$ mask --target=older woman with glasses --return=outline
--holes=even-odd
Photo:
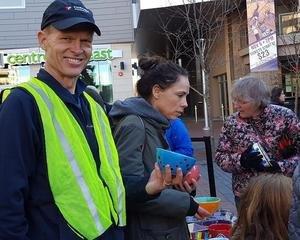
[[[245,77],[236,81],[233,86],[232,92],[232,96],[234,107],[237,111],[226,119],[220,135],[219,142],[216,152],[216,162],[223,170],[232,174],[232,183],[236,204],[238,207],[240,194],[245,188],[252,177],[257,175],[262,172],[278,172],[291,177],[299,159],[299,146],[300,124],[296,115],[290,110],[280,106],[269,104],[270,98],[270,93],[268,88],[262,80],[252,77]]]

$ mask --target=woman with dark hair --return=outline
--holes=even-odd
[[[116,126],[114,130],[114,136],[119,155],[121,171],[125,181],[125,186],[127,193],[132,191],[132,186],[142,184],[134,183],[129,179],[138,177],[142,178],[149,175],[153,169],[156,161],[156,147],[167,149],[169,148],[164,136],[165,130],[169,125],[169,119],[174,119],[180,116],[183,112],[187,105],[186,97],[189,92],[189,83],[187,71],[174,63],[159,57],[144,57],[139,60],[139,66],[141,69],[141,77],[137,84],[138,97],[129,98],[124,101],[116,101],[113,105],[110,114]],[[173,185],[166,189],[162,190],[160,194],[138,203],[127,194],[127,214],[128,224],[125,233],[127,240],[138,240],[142,239],[147,240],[157,239],[188,240],[189,236],[188,229],[186,224],[185,217],[195,215],[202,217],[208,216],[208,213],[197,204],[189,194],[196,189],[196,180],[194,179],[191,187],[186,181],[183,182],[182,172],[177,168],[177,174],[173,181],[167,184]]]
[[[280,105],[280,106],[284,106],[285,99],[285,95],[282,88],[280,87],[274,87],[271,91],[271,104]]]
[[[240,207],[238,210],[238,218],[237,222],[233,227],[231,240],[284,240],[288,239],[288,227],[289,211],[291,206],[292,190],[292,179],[281,174],[262,174],[251,179],[248,186],[242,194],[241,197]]]
[[[237,207],[238,206],[240,194],[247,185],[250,179],[262,172],[279,172],[287,176],[291,177],[300,158],[299,153],[300,141],[300,124],[298,119],[294,112],[287,108],[269,104],[270,92],[266,84],[262,80],[252,77],[245,77],[236,81],[233,86],[231,95],[232,95],[233,104],[237,111],[227,118],[221,131],[219,142],[216,152],[216,162],[223,170],[232,174],[232,185]]]

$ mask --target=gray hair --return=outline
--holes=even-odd
[[[237,80],[234,82],[232,90],[231,95],[233,99],[238,99],[243,100],[250,101],[254,103],[258,106],[261,107],[265,107],[270,101],[270,92],[265,82],[257,78],[249,76],[247,76]]]

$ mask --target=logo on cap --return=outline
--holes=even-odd
[[[78,6],[74,6],[74,10],[79,11],[80,11],[90,14],[89,10],[86,9],[82,7]]]

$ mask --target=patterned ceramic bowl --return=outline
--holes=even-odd
[[[212,214],[218,210],[220,206],[221,199],[216,197],[202,196],[198,196],[194,197],[194,199],[201,207],[205,209],[210,213]]]
[[[177,168],[181,168],[184,176],[195,164],[197,159],[178,153],[174,152],[160,148],[156,148],[156,159],[159,166],[162,171],[164,170],[166,165],[169,164],[171,169],[172,175],[176,175],[176,172]]]

